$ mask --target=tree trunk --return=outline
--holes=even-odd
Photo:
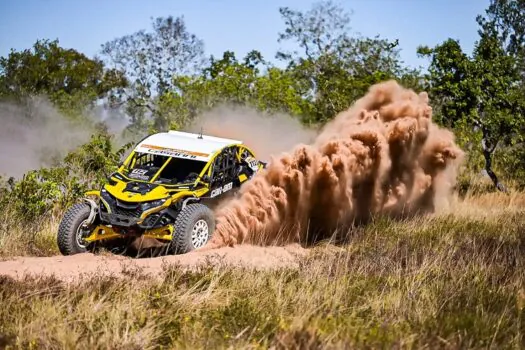
[[[498,190],[503,192],[507,192],[507,190],[503,183],[501,183],[496,175],[492,169],[492,156],[498,142],[496,141],[492,143],[489,139],[488,134],[484,128],[483,130],[483,135],[482,144],[483,152],[485,160],[485,169],[488,175],[491,179],[494,185]]]

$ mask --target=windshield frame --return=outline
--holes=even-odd
[[[156,184],[164,186],[175,187],[197,185],[205,175],[211,171],[210,161],[202,161],[183,158],[146,152],[138,152],[134,149],[128,156],[118,169],[117,172],[122,176],[128,180],[145,183]],[[174,159],[181,159],[194,161],[204,164],[202,169],[195,181],[187,182],[170,183],[168,182],[158,180],[162,172]],[[151,177],[149,180],[130,177],[129,174],[134,168],[137,157],[150,155],[154,157],[165,157],[167,158],[156,172]]]

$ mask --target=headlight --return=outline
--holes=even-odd
[[[145,211],[153,208],[158,207],[162,205],[166,202],[166,199],[159,199],[161,200],[157,200],[143,203],[141,206],[142,211]]]

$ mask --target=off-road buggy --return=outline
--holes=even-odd
[[[182,254],[203,246],[210,238],[215,228],[215,220],[212,208],[227,195],[233,192],[267,165],[256,159],[254,153],[240,141],[198,134],[175,131],[152,134],[140,141],[115,172],[108,177],[108,182],[98,191],[88,191],[84,199],[67,210],[59,226],[57,240],[60,251],[64,256],[91,251],[97,247],[108,247],[113,251],[123,251],[139,238],[152,240],[168,254]]]

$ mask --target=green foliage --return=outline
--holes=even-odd
[[[501,43],[491,31],[483,34],[474,52],[475,65],[474,69],[477,79],[477,96],[480,103],[480,122],[495,139],[499,139],[506,144],[523,141],[521,133],[525,126],[525,115],[520,113],[525,105],[525,101],[516,87],[520,77],[513,57],[505,53]]]
[[[501,42],[506,53],[519,59],[521,64],[525,63],[523,60],[525,59],[525,2],[522,0],[491,0],[486,12],[486,16],[478,15],[476,18],[481,27],[480,34],[485,30],[490,27],[496,31],[498,41]],[[525,70],[525,66],[521,65],[520,68]]]
[[[401,64],[397,47],[398,40],[391,42],[378,36],[373,38],[364,38],[350,35],[350,16],[344,9],[330,1],[315,3],[310,10],[303,12],[284,7],[279,10],[285,22],[285,31],[279,34],[279,42],[291,42],[297,45],[300,50],[278,52],[276,57],[286,62],[290,71],[302,87],[302,95],[313,104],[311,119],[315,122],[325,122],[331,119],[338,113],[348,108],[354,101],[365,93],[372,84],[389,79],[402,79],[409,80],[408,75],[418,75],[417,71],[404,69]]]
[[[420,55],[429,57],[431,61],[428,77],[430,84],[430,96],[433,102],[437,122],[456,130],[461,145],[470,149],[469,159],[477,159],[483,152],[486,162],[485,167],[497,188],[503,188],[492,170],[492,156],[498,154],[493,167],[524,183],[522,175],[513,165],[521,165],[518,155],[524,141],[525,119],[525,100],[522,96],[525,76],[522,63],[523,51],[518,43],[525,43],[519,18],[525,18],[525,4],[519,1],[493,0],[487,11],[487,17],[478,16],[477,20],[480,26],[479,35],[472,57],[468,57],[462,50],[458,41],[450,39],[433,48],[420,47],[418,51]],[[478,163],[470,161],[466,164],[475,169]],[[498,145],[503,150],[496,153]]]
[[[1,207],[6,208],[8,204],[12,204],[16,214],[23,221],[31,222],[48,213],[54,206],[55,201],[59,199],[61,195],[60,189],[57,183],[49,179],[45,171],[29,171],[19,182],[9,181],[9,187],[2,189],[6,196],[2,196]]]
[[[430,96],[433,101],[436,108],[435,120],[445,126],[455,128],[460,121],[471,118],[475,112],[478,102],[475,93],[476,88],[472,79],[472,63],[467,56],[462,50],[458,40],[449,39],[434,48],[422,47],[418,48],[418,53],[423,56],[430,57],[431,61],[429,69],[429,79],[431,82]]]
[[[126,150],[131,146],[131,142],[116,150],[111,141],[112,137],[104,129],[100,129],[98,133],[92,136],[91,140],[66,156],[62,163],[56,167],[46,168],[31,171],[18,181],[12,178],[0,185],[0,210],[11,209],[13,214],[17,216],[22,223],[33,224],[38,224],[40,219],[50,214],[55,210],[61,210],[70,205],[83,195],[87,190],[101,186],[111,172],[116,170]]]
[[[126,82],[120,73],[112,70],[106,71],[103,64],[100,60],[92,59],[73,49],[67,49],[60,46],[58,41],[38,40],[31,49],[27,49],[20,52],[12,50],[7,57],[0,57],[0,97],[20,99],[26,96],[32,95],[45,94],[53,101],[66,110],[83,108],[92,103],[98,98],[103,98],[114,88],[124,86]]]
[[[183,127],[199,114],[221,104],[236,105],[248,105],[254,107],[263,112],[282,112],[294,115],[308,115],[310,107],[309,102],[302,98],[300,87],[289,72],[270,66],[263,61],[260,53],[253,51],[246,56],[243,62],[239,62],[233,53],[225,52],[222,58],[218,60],[211,58],[209,67],[204,70],[202,75],[195,77],[183,76],[174,78],[174,91],[161,95],[158,99],[159,110],[164,111],[154,120],[155,130],[161,130],[165,124],[174,127]],[[253,61],[252,57],[259,57]]]

